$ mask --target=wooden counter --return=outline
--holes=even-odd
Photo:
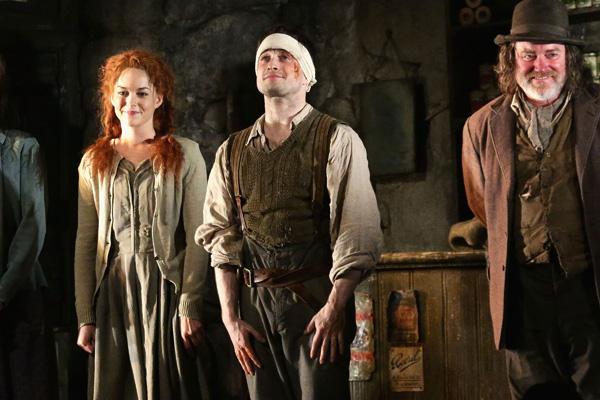
[[[484,251],[467,252],[439,252],[383,253],[373,277],[360,285],[357,290],[366,291],[373,295],[376,344],[376,369],[370,381],[351,383],[352,398],[356,400],[395,399],[462,400],[504,400],[510,398],[507,387],[503,354],[494,349],[489,312],[488,287]],[[417,291],[418,300],[420,340],[423,346],[425,392],[390,392],[389,385],[387,322],[386,308],[390,291],[412,288]]]

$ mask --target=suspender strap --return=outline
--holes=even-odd
[[[246,231],[246,226],[242,209],[243,201],[240,184],[240,166],[243,149],[252,130],[252,126],[236,133],[231,136],[228,145],[228,155],[227,159],[229,164],[229,169],[232,179],[232,186],[234,197],[234,199],[242,231]]]

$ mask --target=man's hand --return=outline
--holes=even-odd
[[[222,319],[233,344],[236,356],[245,373],[249,375],[254,375],[255,368],[261,368],[261,365],[255,353],[251,343],[251,335],[257,340],[264,343],[266,340],[263,335],[256,330],[250,325],[239,318],[237,311],[237,297],[238,283],[236,275],[235,268],[231,266],[223,266],[215,269],[215,279],[222,311]]]
[[[204,332],[202,324],[199,320],[192,319],[184,316],[180,316],[180,331],[184,346],[186,350],[191,351],[196,347],[200,345],[203,339]]]
[[[255,371],[255,368],[261,368],[261,364],[251,344],[251,335],[257,340],[264,343],[266,340],[262,334],[256,330],[249,324],[238,318],[232,318],[233,319],[224,322],[226,328],[233,344],[236,356],[245,373],[249,375],[254,375]]]
[[[309,334],[315,331],[310,351],[310,357],[314,358],[319,354],[319,363],[324,365],[329,355],[329,361],[333,363],[336,359],[338,353],[343,355],[344,347],[344,337],[343,332],[345,320],[344,310],[337,310],[328,302],[313,317],[307,326],[304,333]]]
[[[344,340],[345,308],[347,303],[352,296],[354,290],[361,278],[361,272],[356,270],[351,270],[335,280],[333,286],[326,303],[310,321],[305,330],[305,335],[314,332],[313,340],[311,346],[310,357],[315,358],[318,354],[320,364],[324,364],[329,356],[329,362],[335,362],[338,353],[343,354],[345,345]]]
[[[94,352],[95,344],[95,332],[96,328],[94,324],[88,324],[80,327],[78,332],[77,345],[85,351],[91,354]]]

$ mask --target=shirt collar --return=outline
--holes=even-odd
[[[261,138],[261,141],[266,141],[266,138],[264,134],[264,119],[265,115],[264,114],[255,122],[251,132],[246,142],[247,146],[254,138],[259,137]],[[292,130],[311,112],[313,108],[310,104],[306,103],[304,107],[296,114],[292,120]]]
[[[519,98],[519,90],[518,90],[513,94],[511,102],[510,107],[515,114],[519,117],[521,116],[522,112],[522,107],[521,102]]]
[[[522,118],[529,119],[531,112],[534,108],[526,99],[524,94],[521,89],[518,89],[513,96],[510,106],[513,111],[518,117]],[[562,114],[562,113],[570,101],[572,94],[570,91],[563,91],[560,95],[556,102],[544,107],[550,107],[555,115],[557,110]]]

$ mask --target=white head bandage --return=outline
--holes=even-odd
[[[263,52],[269,49],[279,49],[284,50],[291,54],[299,63],[303,73],[308,82],[308,86],[307,91],[317,82],[315,78],[316,76],[315,68],[310,54],[306,48],[296,39],[286,34],[279,33],[275,33],[266,37],[261,43],[257,51],[255,61],[255,71],[258,75],[258,67],[260,56]]]

